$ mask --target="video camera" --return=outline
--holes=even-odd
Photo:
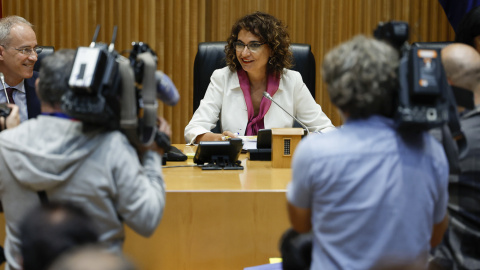
[[[455,88],[453,92],[447,80],[441,60],[441,50],[448,43],[433,42],[408,44],[409,28],[406,22],[391,21],[387,23],[380,23],[374,31],[375,38],[386,41],[400,52],[400,61],[398,71],[399,89],[394,101],[394,119],[399,131],[416,131],[431,130],[436,128],[442,132],[441,137],[444,148],[450,163],[451,171],[457,170],[458,156],[466,152],[466,141],[461,128],[457,108],[457,104],[468,109],[473,109],[473,92]]]
[[[4,103],[0,103],[0,117],[5,117],[5,118],[9,116],[11,112],[11,108],[6,105],[8,104]]]
[[[95,43],[101,26],[97,26],[93,39],[89,47],[78,47],[69,81],[70,90],[66,92],[62,98],[62,108],[65,113],[89,126],[98,127],[103,127],[108,130],[122,130],[134,146],[151,144],[154,140],[167,152],[170,148],[170,141],[167,135],[157,130],[157,111],[158,107],[157,98],[172,106],[178,102],[179,97],[178,92],[173,83],[163,72],[156,70],[157,62],[157,57],[155,53],[146,43],[132,43],[132,49],[128,58],[121,55],[114,50],[114,44],[118,28],[115,25],[111,44]]]

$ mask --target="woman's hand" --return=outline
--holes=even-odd
[[[238,135],[237,133],[233,133],[229,131],[224,131],[222,134],[222,140],[227,140],[231,138],[235,138],[239,136]]]
[[[238,134],[234,133],[233,133],[230,131],[224,131],[224,132],[220,134],[216,133],[208,132],[197,136],[195,143],[197,143],[197,144],[201,141],[225,141],[229,139],[230,138],[234,138],[238,137]]]

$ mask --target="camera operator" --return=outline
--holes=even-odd
[[[1,131],[8,128],[12,128],[17,126],[20,124],[20,120],[19,109],[17,105],[11,104],[5,104],[6,108],[2,107],[0,110],[1,110],[0,117],[0,131]]]
[[[480,164],[480,55],[473,47],[459,43],[455,43],[444,48],[441,53],[443,66],[448,80],[452,87],[462,88],[473,92],[475,109],[462,112],[460,122],[468,144],[467,152],[459,158],[460,173],[449,176],[449,202],[448,209],[450,217],[449,226],[441,244],[435,250],[435,263],[440,265],[442,269],[480,269],[480,251],[479,247],[480,239]]]
[[[292,180],[287,190],[289,216],[293,229],[300,233],[313,232],[314,236],[311,269],[370,269],[379,265],[398,265],[418,263],[426,267],[429,249],[440,242],[448,221],[446,213],[448,196],[447,189],[448,166],[443,147],[427,132],[399,132],[392,117],[393,111],[393,97],[398,89],[397,68],[399,64],[398,55],[394,48],[383,42],[362,36],[358,36],[334,49],[325,56],[322,69],[332,103],[337,106],[345,120],[342,128],[329,133],[308,137],[302,140],[295,151],[292,167]]]
[[[50,56],[46,57],[42,62],[39,78],[36,83],[38,95],[41,101],[42,114],[35,119],[31,119],[14,129],[0,132],[0,197],[3,204],[7,228],[7,234],[5,242],[5,253],[8,264],[6,269],[21,269],[20,260],[20,243],[18,226],[20,219],[28,209],[40,204],[41,200],[69,201],[81,205],[93,221],[99,232],[99,240],[109,246],[112,251],[120,252],[124,239],[124,223],[143,236],[150,236],[159,224],[165,205],[165,190],[161,168],[161,157],[163,150],[154,143],[142,152],[140,161],[136,151],[121,131],[107,131],[102,127],[85,129],[83,122],[73,119],[61,111],[61,97],[68,89],[68,79],[71,73],[75,52],[71,50],[61,50]],[[160,131],[170,133],[168,124],[162,123]]]

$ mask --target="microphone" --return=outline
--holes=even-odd
[[[281,106],[276,102],[275,102],[271,96],[268,92],[264,91],[263,94],[264,97],[268,99],[274,103],[279,107],[291,117],[295,120],[307,131],[307,135],[310,135],[310,133],[307,127],[300,121],[294,116],[292,115],[288,112]]]
[[[179,100],[180,97],[178,91],[173,82],[166,74],[161,71],[157,70],[155,73],[155,77],[157,84],[157,97],[161,100],[166,104],[170,106],[172,106],[176,105]]]
[[[0,74],[0,80],[3,86],[7,102],[7,103],[11,104],[10,103],[6,89],[5,82],[4,74],[1,71]]]

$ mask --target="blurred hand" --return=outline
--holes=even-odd
[[[171,138],[172,133],[171,128],[167,121],[162,117],[157,117],[157,122],[158,130],[164,133],[170,138]]]
[[[13,104],[7,104],[8,107],[12,109],[9,115],[5,118],[0,118],[0,125],[2,130],[8,128],[12,128],[18,126],[20,123],[19,107],[17,105]]]
[[[238,135],[229,131],[224,131],[223,133],[219,134],[220,133],[216,133],[208,132],[197,136],[196,141],[194,142],[198,144],[201,141],[224,141],[229,139],[230,138],[234,138],[238,137]]]
[[[169,147],[170,145],[170,140],[169,142],[171,135],[171,128],[167,121],[163,118],[161,117],[157,117],[157,121],[158,131],[159,132],[166,134],[168,138],[167,140],[168,142]],[[163,156],[165,152],[165,148],[161,147],[161,145],[158,145],[155,141],[148,146],[141,150],[150,150],[154,151]]]

